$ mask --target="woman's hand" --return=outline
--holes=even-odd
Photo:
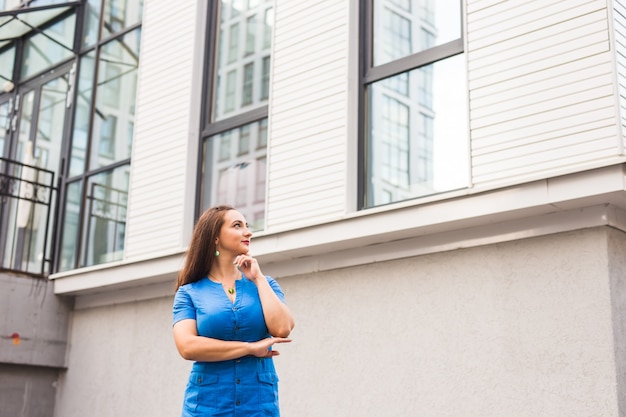
[[[257,260],[246,253],[238,255],[233,262],[244,275],[248,279],[256,285],[261,303],[266,325],[271,335],[277,338],[285,338],[289,336],[294,326],[294,321],[290,311],[286,305],[278,297],[261,271]],[[261,352],[263,357],[269,357],[274,355]],[[274,341],[273,343],[283,343]]]
[[[261,272],[260,267],[256,259],[252,257],[247,254],[239,254],[233,262],[237,267],[245,276],[245,277],[254,282],[256,282],[256,279],[260,277],[264,277],[263,273]]]
[[[251,355],[261,358],[269,358],[280,354],[278,351],[269,349],[275,344],[278,343],[286,343],[291,342],[291,339],[285,338],[281,338],[278,337],[274,338],[269,338],[263,339],[257,342],[253,342],[249,343],[251,351]]]

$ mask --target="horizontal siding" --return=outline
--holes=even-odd
[[[622,137],[622,154],[626,154],[624,150],[626,147],[626,1],[622,0],[615,0],[613,3],[613,16],[615,40],[615,48],[617,72],[618,89],[619,93],[621,133]]]
[[[181,7],[173,8],[166,2],[146,1],[142,33],[142,44],[135,134],[133,149],[128,217],[125,253],[126,258],[144,257],[151,254],[165,253],[182,249],[184,218],[185,185],[187,168],[192,78],[194,56],[195,22],[195,7]]]
[[[583,167],[595,164],[612,163],[619,153],[615,87],[610,43],[608,15],[605,1],[574,0],[528,1],[470,1],[467,6],[467,51],[469,76],[472,182],[478,186],[489,184],[505,185],[578,171]]]
[[[272,70],[269,135],[268,210],[267,231],[289,229],[340,218],[345,210],[345,174],[347,141],[348,20],[348,0],[315,1],[311,0],[294,2],[282,0],[276,2]]]

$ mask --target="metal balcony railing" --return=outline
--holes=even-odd
[[[0,157],[0,270],[26,274],[36,276],[45,277],[49,275],[52,267],[53,249],[50,223],[55,201],[54,172],[34,166]]]

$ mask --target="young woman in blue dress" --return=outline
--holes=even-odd
[[[184,359],[194,361],[185,392],[182,416],[229,416],[279,416],[278,383],[273,357],[279,354],[274,345],[291,341],[288,337],[294,326],[293,316],[285,303],[283,291],[274,279],[263,274],[256,259],[249,255],[249,247],[252,234],[243,215],[230,206],[216,206],[205,211],[195,226],[183,268],[179,274],[173,308],[173,330],[176,347]]]

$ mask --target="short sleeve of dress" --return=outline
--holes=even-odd
[[[281,288],[277,282],[271,277],[270,276],[266,276],[266,280],[267,279],[270,286],[273,290],[280,300],[281,302],[285,303],[285,299],[284,294]]]
[[[182,320],[187,319],[196,319],[196,310],[190,295],[185,287],[180,287],[177,291],[174,299],[173,308],[173,325]]]

